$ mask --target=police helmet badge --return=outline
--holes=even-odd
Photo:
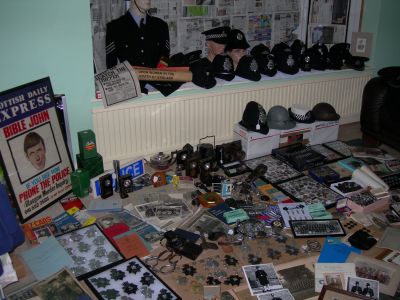
[[[258,65],[255,59],[252,59],[251,63],[250,64],[250,70],[253,72],[257,72],[258,70]]]

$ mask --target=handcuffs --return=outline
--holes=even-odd
[[[165,274],[169,274],[175,271],[177,264],[183,256],[179,255],[168,249],[167,249],[154,256],[150,256],[145,259],[144,262],[147,265],[154,271],[158,273]],[[168,263],[162,266],[158,266],[159,262],[168,262]]]

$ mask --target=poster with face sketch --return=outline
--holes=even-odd
[[[54,97],[50,81],[48,77],[0,93],[0,139],[1,165],[5,171],[8,188],[16,204],[22,222],[26,221],[68,193],[72,190],[70,175],[73,170],[72,163],[61,130],[56,111]]]

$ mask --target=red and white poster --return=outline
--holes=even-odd
[[[72,191],[70,176],[73,169],[69,153],[63,138],[56,112],[54,97],[50,81],[48,77],[0,93],[0,141],[1,161],[10,191],[15,200],[22,222],[27,220],[67,194]]]

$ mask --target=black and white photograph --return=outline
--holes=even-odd
[[[342,225],[339,220],[335,219],[329,219],[327,220],[289,220],[292,231],[295,238],[308,237],[336,236],[344,236],[346,233]]]
[[[180,217],[181,215],[182,207],[180,206],[157,206],[155,212],[156,217],[157,217],[161,220],[163,220]]]
[[[190,214],[192,211],[188,205],[183,199],[175,198],[172,197],[168,195],[167,194],[162,197],[161,198],[162,193],[160,196],[160,205],[168,206],[179,207],[181,208],[181,216],[184,217]]]
[[[277,273],[279,277],[280,281],[284,288],[289,290],[295,299],[307,299],[313,297],[317,295],[315,291],[315,280],[314,263],[315,257],[309,257],[305,259],[302,259],[287,263],[276,266]]]
[[[323,275],[325,284],[326,285],[334,288],[341,289],[344,287],[344,283],[345,279],[343,273],[328,273]]]
[[[279,290],[265,294],[258,296],[258,300],[295,300],[295,299],[292,295],[288,289],[281,289],[283,290]]]
[[[347,288],[346,286],[347,291],[352,293],[366,297],[372,299],[379,299],[379,282],[375,280],[368,279],[357,277],[349,277],[351,276],[347,277]]]
[[[370,279],[375,280],[379,282],[379,290],[380,292],[391,296],[395,295],[398,285],[400,281],[400,269],[397,265],[393,264],[380,260],[362,255],[358,255],[354,253],[350,253],[349,257],[348,257],[346,262],[354,263],[355,265],[356,276],[366,279]]]
[[[158,206],[158,201],[156,201],[154,202],[144,204],[136,205],[135,208],[136,210],[139,214],[142,219],[157,217],[156,216],[155,210],[156,212],[156,206]]]
[[[268,263],[270,264],[266,264],[252,265],[242,266],[243,271],[245,275],[249,288],[251,292],[251,295],[255,296],[267,293],[275,290],[282,289],[282,285],[279,279],[274,267],[272,263]]]
[[[198,215],[194,216],[194,218],[186,225],[184,229],[195,232],[201,231],[206,233],[217,232],[223,232],[227,229],[227,225],[220,220],[210,215],[205,211]]]

